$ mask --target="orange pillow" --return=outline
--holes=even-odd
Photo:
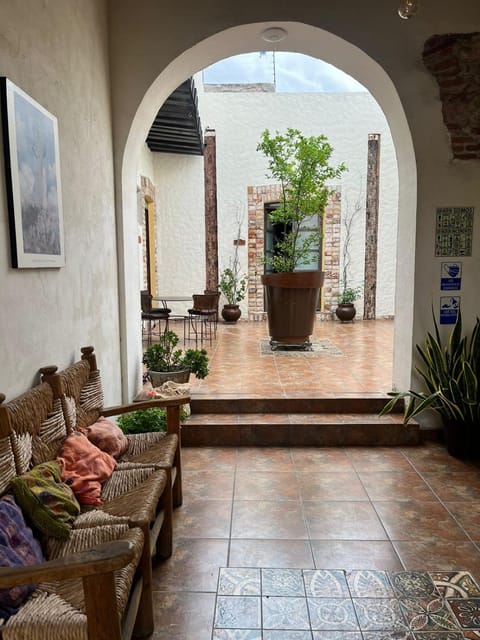
[[[57,460],[61,467],[61,475],[62,481],[69,485],[75,494],[79,503],[90,505],[101,505],[101,484],[110,478],[116,464],[114,458],[101,450],[88,440],[86,436],[79,432],[74,432],[67,437]]]
[[[87,427],[84,427],[81,431],[87,436],[88,440],[102,450],[117,459],[126,452],[130,443],[127,438],[120,428],[113,422],[101,416],[97,422]]]

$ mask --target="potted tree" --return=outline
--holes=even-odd
[[[143,363],[147,366],[147,371],[153,386],[157,387],[169,380],[179,383],[187,383],[191,373],[201,380],[209,374],[208,364],[209,360],[206,349],[190,349],[184,350],[176,348],[179,341],[178,335],[172,331],[167,331],[160,336],[158,343],[154,343],[146,349],[143,355]]]
[[[478,316],[470,338],[462,337],[462,318],[459,310],[456,322],[445,345],[442,341],[438,327],[434,316],[435,335],[428,333],[424,346],[415,345],[424,367],[415,367],[427,390],[419,391],[412,390],[388,393],[392,398],[385,406],[380,415],[384,415],[392,410],[397,401],[409,399],[405,402],[404,423],[427,410],[432,410],[438,413],[442,419],[447,450],[453,456],[461,458],[477,458],[480,453],[480,320]]]
[[[240,275],[238,262],[234,260],[231,266],[223,270],[220,276],[219,287],[220,290],[227,300],[227,304],[224,305],[221,313],[224,320],[231,323],[235,322],[240,318],[241,314],[239,303],[245,298],[248,279],[247,275]]]
[[[308,268],[312,257],[319,249],[322,235],[320,220],[332,189],[326,186],[327,181],[340,177],[346,167],[342,164],[335,168],[328,163],[333,150],[324,135],[307,137],[298,130],[290,128],[283,134],[277,133],[272,136],[268,130],[264,131],[256,150],[263,152],[268,161],[268,177],[277,180],[281,186],[281,200],[278,207],[268,214],[270,222],[282,231],[272,255],[266,259],[272,272],[261,276],[266,289],[267,313],[272,346],[286,345],[307,346],[313,330],[319,293],[323,280],[323,272]]]

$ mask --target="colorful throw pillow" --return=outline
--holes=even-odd
[[[21,508],[25,517],[38,531],[47,536],[51,536],[65,539],[70,537],[71,529],[75,518],[80,512],[80,506],[71,488],[61,480],[60,465],[55,460],[35,466],[29,472],[11,479],[11,486],[17,502]]]
[[[43,562],[44,559],[40,545],[35,539],[31,530],[26,524],[21,510],[15,502],[14,497],[9,494],[0,499],[0,566],[4,567],[25,566]],[[37,585],[24,585],[0,590],[0,619],[6,620],[17,611],[30,594],[35,589]]]
[[[91,443],[86,436],[79,432],[74,432],[67,437],[57,460],[61,467],[61,479],[70,486],[81,504],[90,505],[101,505],[101,486],[111,475],[117,463],[114,458]]]
[[[127,450],[129,446],[129,442],[127,438],[120,428],[113,422],[101,416],[95,423],[82,429],[81,430],[93,444],[103,451],[116,458],[121,457]]]

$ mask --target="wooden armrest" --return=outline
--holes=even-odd
[[[97,545],[90,550],[74,553],[64,557],[38,564],[19,567],[0,567],[0,588],[10,588],[10,587],[55,580],[63,580],[101,574],[110,573],[127,565],[134,558],[134,547],[132,543],[126,540],[116,540]]]
[[[150,408],[157,407],[165,408],[178,406],[190,403],[190,395],[182,396],[167,398],[155,398],[111,407],[103,408],[101,412],[103,416],[107,417]]]

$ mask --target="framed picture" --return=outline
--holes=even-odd
[[[4,152],[5,156],[6,186],[8,205],[12,268],[62,267],[65,263],[64,244],[57,119],[7,78],[0,78]]]

